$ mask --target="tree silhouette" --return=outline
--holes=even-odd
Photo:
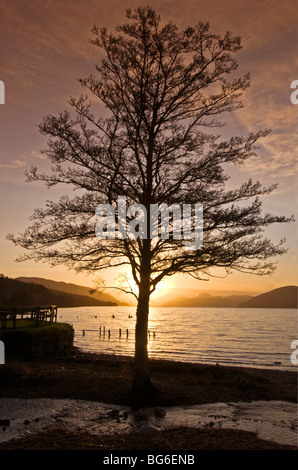
[[[241,48],[241,39],[228,32],[223,36],[213,34],[207,22],[180,31],[172,21],[162,25],[160,18],[152,8],[148,7],[127,12],[128,23],[117,27],[115,32],[108,33],[105,28],[93,27],[92,43],[104,53],[94,75],[80,81],[87,94],[69,100],[72,112],[64,111],[56,116],[48,115],[40,125],[40,132],[49,137],[46,153],[52,163],[52,173],[40,174],[34,167],[27,174],[28,181],[43,181],[50,187],[62,182],[79,190],[77,197],[63,196],[56,202],[48,201],[45,208],[36,210],[33,215],[34,224],[19,236],[9,235],[10,240],[30,251],[22,259],[46,260],[53,265],[64,264],[79,271],[97,272],[112,267],[130,266],[133,279],[138,288],[135,337],[134,390],[141,396],[152,389],[148,366],[147,333],[150,296],[160,281],[177,273],[186,273],[198,279],[211,275],[210,269],[218,267],[262,275],[272,272],[275,266],[271,257],[284,253],[283,241],[275,245],[262,235],[264,228],[275,222],[289,222],[290,218],[268,214],[262,214],[260,196],[271,193],[275,186],[266,188],[250,179],[235,189],[227,189],[226,164],[240,164],[256,153],[258,139],[267,135],[267,129],[245,137],[236,136],[224,141],[214,131],[221,126],[220,114],[233,111],[242,106],[240,96],[249,85],[249,74],[234,78],[238,63],[232,56]],[[114,209],[116,223],[120,221],[117,204],[119,196],[125,197],[128,205],[137,204],[146,209],[145,226],[150,234],[150,208],[154,205],[203,205],[203,244],[197,249],[186,249],[183,237],[121,237],[101,239],[95,235],[96,211],[99,204],[110,204]],[[97,102],[105,105],[107,115],[99,115],[95,110]],[[125,221],[127,225],[133,219],[131,214]],[[162,223],[158,217],[157,228]],[[173,229],[173,217],[169,224]]]

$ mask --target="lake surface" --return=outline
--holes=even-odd
[[[291,343],[298,338],[297,309],[256,309],[220,308],[166,308],[152,307],[150,311],[148,343],[149,357],[176,361],[243,366],[289,370],[297,370],[297,366],[291,362],[291,356],[294,351],[291,347]],[[58,312],[58,321],[72,324],[75,331],[74,345],[84,351],[133,356],[134,348],[135,307],[94,307],[60,308]]]

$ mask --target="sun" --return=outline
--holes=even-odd
[[[160,283],[159,282],[155,290],[151,295],[151,300],[153,301],[157,300],[162,296],[163,296],[173,289],[175,289],[176,283],[174,278],[176,276],[172,276],[174,277],[163,279]]]
[[[134,279],[132,274],[129,268],[122,270],[115,275],[114,280],[114,286],[119,290],[123,289],[123,292],[131,292],[136,298],[138,295],[138,285]],[[151,300],[154,301],[177,287],[177,282],[176,275],[170,278],[166,278],[158,283],[154,291],[151,295]]]

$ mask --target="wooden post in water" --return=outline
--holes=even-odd
[[[108,336],[110,339],[110,330],[108,330]]]
[[[129,332],[128,328],[126,331],[126,336],[128,339]]]
[[[121,338],[121,328],[119,328],[119,338]]]

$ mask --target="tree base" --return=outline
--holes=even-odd
[[[149,377],[141,382],[134,380],[130,392],[130,400],[132,408],[136,410],[148,406],[155,406],[160,404],[160,401],[163,395],[163,393],[153,385]]]

